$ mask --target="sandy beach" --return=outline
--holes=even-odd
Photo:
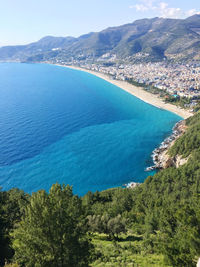
[[[102,73],[89,70],[74,66],[72,66],[58,65],[61,66],[82,71],[87,72],[105,80],[108,82],[113,84],[128,92],[138,98],[147,103],[155,106],[159,108],[167,110],[176,114],[180,116],[185,119],[193,115],[193,113],[181,108],[171,104],[165,102],[157,96],[148,92],[146,92],[143,88],[135,86],[125,81],[115,80],[111,79],[108,75]]]

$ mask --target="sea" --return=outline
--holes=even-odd
[[[155,107],[142,101],[116,86],[104,80],[86,72],[48,64],[4,63],[0,63],[0,186],[4,191],[16,187],[22,189],[29,194],[40,189],[48,190],[56,182],[73,186],[73,192],[81,196],[90,191],[94,192],[121,186],[133,181],[141,183],[150,175],[155,172],[145,172],[146,167],[152,165],[151,153],[165,138],[171,134],[173,126],[182,118],[170,112]]]

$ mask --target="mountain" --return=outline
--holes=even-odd
[[[21,60],[25,59],[30,56],[39,54],[44,53],[46,53],[55,49],[61,49],[72,43],[76,38],[72,37],[58,37],[46,36],[38,41],[27,45],[9,46],[1,47],[0,50],[0,60]]]
[[[72,37],[54,37],[48,36],[43,38],[37,42],[21,46],[8,46],[0,48],[0,60],[36,61],[53,60],[62,60],[69,61],[73,59],[83,60],[88,59],[95,60],[105,56],[105,54],[114,55],[119,59],[124,59],[130,61],[140,60],[151,61],[155,61],[165,59],[195,59],[200,60],[200,15],[195,15],[186,19],[170,19],[158,18],[137,20],[132,23],[116,27],[111,27],[99,32],[93,32],[76,38]]]

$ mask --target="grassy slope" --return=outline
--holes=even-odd
[[[148,252],[142,251],[141,253],[141,248],[143,245],[142,237],[135,236],[130,234],[128,235],[121,235],[120,241],[116,242],[107,240],[106,236],[102,234],[100,235],[96,234],[93,238],[93,243],[95,246],[96,252],[98,256],[98,259],[94,261],[91,265],[93,267],[103,267],[112,266],[119,267],[117,266],[136,267],[144,267],[148,266],[149,267],[153,266],[160,267],[171,267],[165,264],[163,255],[151,254]]]

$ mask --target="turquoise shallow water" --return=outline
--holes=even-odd
[[[0,65],[0,184],[5,190],[16,186],[28,192],[32,192],[42,188],[48,190],[52,183],[58,182],[73,185],[74,192],[80,195],[84,194],[89,190],[93,191],[106,189],[112,187],[119,186],[130,181],[141,182],[150,174],[143,170],[152,163],[150,155],[153,149],[160,144],[165,137],[170,134],[173,126],[181,118],[174,114],[154,107],[138,99],[117,87],[97,77],[87,73],[56,66],[37,64],[4,63]]]

